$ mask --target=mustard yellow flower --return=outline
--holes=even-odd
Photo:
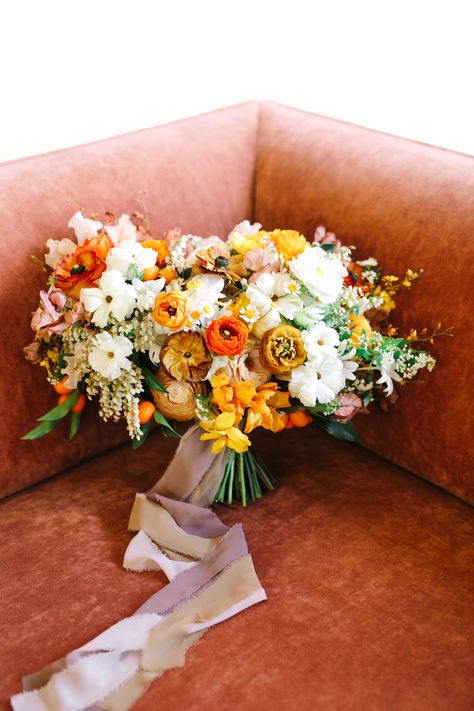
[[[266,231],[260,231],[252,235],[243,235],[236,232],[232,235],[231,242],[233,250],[237,252],[241,255],[244,255],[251,250],[265,246],[268,241],[268,237]]]
[[[204,421],[200,421],[200,425],[205,431],[199,438],[204,441],[209,440],[214,440],[212,447],[212,453],[217,454],[227,447],[234,450],[239,453],[247,451],[251,444],[249,438],[235,426],[236,418],[235,414],[231,412],[224,412],[219,415],[213,420],[208,422]]]

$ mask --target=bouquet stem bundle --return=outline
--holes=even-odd
[[[262,497],[265,490],[274,490],[276,482],[258,455],[250,449],[242,453],[238,453],[230,449],[230,455],[224,471],[223,477],[215,498],[215,502],[229,504],[238,503],[245,507],[249,501],[254,502]]]

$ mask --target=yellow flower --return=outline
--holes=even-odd
[[[247,411],[247,418],[244,432],[249,433],[258,427],[262,427],[275,433],[284,429],[285,425],[282,417],[278,414],[277,409],[290,407],[288,392],[279,391],[277,383],[269,382],[260,386],[251,402]]]
[[[212,421],[206,422],[201,420],[200,425],[206,432],[201,435],[200,439],[204,441],[209,440],[215,440],[212,446],[212,453],[217,454],[227,447],[234,450],[239,453],[247,451],[251,444],[249,438],[235,426],[236,418],[235,414],[231,412],[224,412],[219,415]]]
[[[204,379],[212,363],[212,359],[200,334],[190,331],[171,334],[160,352],[160,361],[168,373],[179,382],[188,380],[195,381],[200,381]]]
[[[278,252],[286,261],[290,261],[295,257],[302,253],[309,245],[309,244],[305,237],[295,230],[283,230],[277,229],[267,234],[269,238],[274,244]]]
[[[232,235],[231,242],[233,250],[242,255],[244,255],[251,250],[262,247],[268,242],[268,237],[266,231],[260,231],[252,235],[243,235],[237,232]]]
[[[247,381],[235,381],[231,383],[229,377],[219,370],[212,379],[211,384],[213,389],[212,394],[212,401],[221,412],[229,412],[234,414],[238,423],[242,417],[244,411],[249,405],[256,393],[256,389],[254,383]]]
[[[363,332],[364,332],[369,340],[372,336],[372,330],[370,325],[368,321],[364,316],[351,314],[350,317],[350,326],[352,333],[350,339],[353,345],[357,347],[360,343],[360,339]]]
[[[294,327],[286,324],[282,324],[264,332],[260,345],[260,357],[262,362],[270,373],[278,375],[286,374],[294,368],[302,364],[306,359],[306,353],[300,331]]]

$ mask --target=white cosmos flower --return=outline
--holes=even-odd
[[[120,242],[127,241],[136,241],[137,237],[137,229],[127,214],[122,214],[118,220],[116,225],[106,226],[105,230],[116,248]]]
[[[290,270],[296,278],[302,282],[313,296],[318,298],[322,303],[327,304],[333,303],[338,298],[343,286],[343,280],[347,273],[346,269],[337,258],[328,255],[324,250],[319,247],[309,247],[290,261],[289,266]]]
[[[263,273],[259,276],[254,284],[249,285],[245,293],[249,301],[242,318],[250,323],[254,323],[253,333],[259,339],[264,331],[277,325],[281,322],[281,316],[291,320],[302,307],[302,302],[297,292],[297,286],[288,274]]]
[[[88,359],[90,366],[104,377],[110,380],[114,380],[120,376],[123,371],[129,371],[131,367],[131,361],[127,358],[132,354],[133,344],[126,336],[113,336],[107,332],[99,333],[95,338],[95,346],[91,349]]]
[[[325,349],[321,348],[317,356],[291,371],[289,390],[291,396],[297,398],[307,407],[313,407],[317,402],[328,403],[332,401],[344,385],[343,368],[342,363],[333,349]]]
[[[132,284],[136,292],[137,296],[136,306],[141,313],[153,309],[156,297],[163,289],[166,283],[164,278],[160,278],[155,280],[145,281],[145,282],[137,278],[132,279]]]
[[[129,279],[143,273],[144,269],[153,267],[156,262],[156,251],[150,248],[145,248],[138,242],[131,240],[124,240],[116,247],[111,248],[108,253],[106,259],[107,268],[113,270],[118,270],[124,277]]]
[[[60,240],[48,239],[45,246],[48,248],[49,252],[44,255],[45,263],[53,269],[55,269],[60,262],[68,255],[73,253],[77,249],[77,244],[68,238],[64,238]]]
[[[95,325],[101,328],[106,327],[111,315],[120,322],[132,314],[135,307],[137,295],[133,286],[126,283],[121,273],[116,270],[104,271],[99,281],[99,288],[86,288],[81,290],[80,299],[85,309],[89,312],[93,314],[92,321]]]
[[[216,274],[201,274],[192,278],[187,284],[186,295],[188,299],[188,320],[194,324],[199,321],[202,326],[206,326],[214,317],[218,308],[218,302],[225,296],[223,292],[224,286],[224,279]]]
[[[310,356],[317,354],[321,347],[337,347],[339,344],[339,336],[336,330],[331,328],[321,321],[308,330],[302,332],[302,339],[304,343],[306,351]]]
[[[390,396],[393,392],[394,388],[393,381],[400,382],[403,380],[394,368],[395,360],[392,352],[386,351],[383,354],[380,367],[381,377],[375,382],[378,384],[385,384],[386,386],[384,391],[387,396]]]
[[[97,236],[98,232],[102,227],[102,223],[98,221],[86,218],[81,211],[77,211],[68,222],[68,227],[74,230],[79,245],[83,244],[85,240],[91,239]]]

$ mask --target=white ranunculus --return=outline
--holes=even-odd
[[[115,247],[120,243],[124,241],[136,241],[137,237],[137,229],[135,225],[127,214],[122,214],[118,220],[116,225],[109,225],[104,228],[113,243]]]
[[[113,336],[107,332],[99,333],[95,338],[95,346],[91,349],[88,359],[90,366],[104,377],[110,380],[114,380],[119,377],[123,371],[129,371],[132,365],[128,357],[132,354],[133,348],[132,342],[126,336]]]
[[[325,404],[332,401],[344,385],[343,368],[341,360],[331,351],[335,349],[321,349],[317,356],[291,371],[291,375],[289,383],[289,391],[291,396],[299,399],[304,406],[311,407],[315,406],[317,402]]]
[[[279,311],[275,308],[270,308],[267,312],[254,323],[252,330],[252,335],[259,339],[261,339],[266,331],[277,326],[281,323],[281,319]]]
[[[166,283],[164,278],[160,278],[155,280],[145,281],[145,282],[137,278],[132,279],[132,284],[137,294],[137,299],[136,306],[141,313],[153,309],[156,297],[163,289]]]
[[[144,269],[153,267],[155,265],[157,256],[155,250],[148,248],[144,248],[140,243],[130,240],[124,240],[116,247],[111,248],[108,253],[106,259],[107,268],[110,270],[117,270],[126,278],[130,279],[143,273]]]
[[[380,367],[381,377],[375,382],[378,384],[385,384],[386,386],[384,393],[389,397],[393,392],[394,388],[393,381],[400,382],[403,380],[394,368],[395,362],[393,354],[387,350],[383,355]]]
[[[98,221],[84,217],[82,211],[77,211],[68,222],[68,227],[74,230],[79,245],[83,244],[85,240],[91,239],[97,236],[98,232],[102,227],[102,223]]]
[[[310,356],[317,355],[318,351],[323,347],[337,347],[339,344],[339,336],[336,330],[329,327],[322,321],[313,326],[308,330],[302,332],[302,339],[304,343],[306,351]]]
[[[106,326],[112,315],[119,323],[132,314],[136,304],[137,297],[136,292],[133,286],[126,283],[121,273],[116,270],[104,271],[99,281],[99,288],[86,288],[81,290],[80,295],[80,299],[86,311],[93,314],[92,321],[97,327],[102,328]]]
[[[46,264],[54,270],[60,262],[68,255],[73,253],[77,249],[77,244],[68,238],[64,238],[60,240],[48,239],[46,245],[49,251],[44,256]]]
[[[247,220],[245,220],[235,226],[230,232],[227,239],[230,241],[235,233],[245,236],[251,235],[255,234],[261,230],[262,226],[260,223],[251,223]]]
[[[338,259],[329,255],[322,249],[318,247],[309,247],[289,262],[289,267],[294,276],[304,284],[312,295],[325,304],[333,303],[339,296],[343,286],[343,279],[347,274],[347,270]]]

